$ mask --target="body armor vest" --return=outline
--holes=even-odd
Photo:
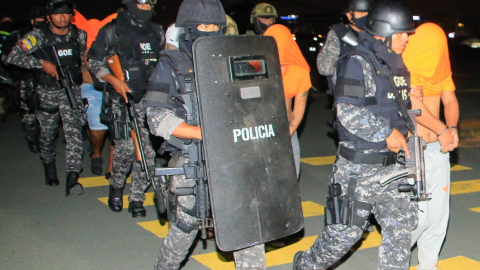
[[[363,94],[364,102],[364,106],[377,117],[381,117],[389,121],[392,127],[400,131],[406,139],[408,132],[406,117],[402,117],[400,106],[404,106],[410,110],[411,104],[409,97],[410,81],[410,75],[403,62],[401,56],[393,52],[388,52],[386,47],[377,51],[373,52],[361,44],[352,51],[348,53],[337,61],[337,71],[339,71],[352,55],[359,55],[368,62],[370,63],[373,72],[372,73],[376,87],[376,93],[374,97],[367,98]],[[359,150],[376,149],[383,149],[387,147],[385,141],[375,143],[366,141],[350,133],[337,118],[336,123],[340,141],[346,141],[355,142],[356,146],[355,148]],[[343,94],[338,92],[336,87],[335,94],[336,102],[341,101]],[[350,103],[347,98],[346,103]]]
[[[159,57],[162,49],[160,46],[161,39],[160,34],[160,29],[156,29],[152,24],[149,30],[139,31],[128,24],[121,24],[116,20],[107,26],[107,41],[109,45],[113,50],[111,54],[118,54],[124,75],[125,81],[131,90],[136,103],[143,97],[148,87],[150,75],[152,74]]]
[[[57,54],[63,67],[65,67],[69,72],[74,82],[79,85],[82,83],[81,61],[82,57],[80,53],[80,48],[79,33],[78,28],[74,25],[70,25],[71,35],[69,41],[65,42],[66,41],[59,42],[60,38],[52,32],[48,25],[43,25],[40,29],[44,37],[42,44],[40,46],[42,49],[34,53],[34,57],[48,61],[56,65],[56,59],[53,50],[52,44],[55,44]],[[42,69],[36,69],[34,72],[38,83],[43,85],[50,86],[56,85],[57,79],[48,74]]]
[[[194,95],[194,101],[196,102],[195,78],[193,70],[193,62],[187,55],[179,51],[167,51],[164,58],[170,64],[173,69],[176,86],[176,93],[170,93],[175,99],[175,106],[176,116],[185,120],[189,125],[198,125],[194,119],[191,119],[192,110],[198,110],[197,105],[189,102],[189,100],[185,100],[188,95]],[[198,112],[194,114],[198,116]]]

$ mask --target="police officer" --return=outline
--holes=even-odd
[[[195,40],[201,37],[222,35],[222,28],[226,23],[226,17],[222,4],[217,0],[184,0],[181,5],[176,20],[176,26],[185,28],[185,33],[179,37],[179,51],[172,50],[166,51],[166,55],[160,59],[151,80],[145,102],[146,112],[150,130],[152,134],[162,137],[167,140],[172,136],[184,139],[202,139],[200,127],[190,125],[186,123],[187,116],[181,102],[172,105],[171,96],[184,93],[193,90],[190,86],[194,75],[193,70],[192,45]],[[154,267],[156,269],[179,269],[197,235],[198,229],[197,225],[199,221],[194,210],[196,203],[196,195],[178,196],[178,207],[173,209],[169,206],[168,213],[175,213],[177,222],[170,222],[169,232],[164,240]],[[265,269],[264,244],[234,252],[236,269]],[[186,179],[184,175],[170,177],[169,191],[175,194],[179,188],[192,187],[196,184],[194,179]],[[182,167],[184,162],[188,162],[189,157],[183,155],[178,151],[174,151],[168,167]]]
[[[334,103],[337,115],[337,125],[340,143],[338,156],[334,166],[332,182],[330,196],[327,200],[327,216],[331,218],[311,248],[303,252],[298,252],[294,259],[294,269],[326,269],[340,259],[361,237],[368,224],[368,217],[372,212],[382,229],[382,244],[379,250],[379,260],[378,269],[409,269],[411,231],[417,225],[417,211],[414,203],[410,201],[410,194],[398,191],[398,185],[407,183],[405,178],[382,187],[377,180],[400,169],[401,165],[396,162],[396,155],[403,146],[408,157],[410,154],[406,142],[407,131],[416,128],[406,112],[410,105],[416,109],[422,109],[422,116],[417,118],[418,122],[425,125],[437,134],[443,146],[453,143],[453,138],[445,125],[431,115],[419,99],[408,95],[409,75],[400,55],[405,48],[409,33],[415,31],[411,11],[400,3],[388,0],[379,3],[372,9],[366,20],[366,32],[359,33],[358,46],[352,51],[337,61],[334,73],[335,94]],[[347,211],[352,214],[345,218],[334,216],[336,211]],[[343,203],[335,203],[335,199]]]
[[[25,137],[27,140],[29,149],[34,153],[38,153],[40,151],[38,145],[38,140],[40,132],[40,128],[35,113],[35,87],[34,74],[31,70],[19,68],[14,69],[13,73],[20,78],[20,113],[22,120],[22,125],[26,133]],[[42,6],[32,7],[27,16],[31,24],[19,29],[18,38],[19,40],[29,32],[39,28],[45,24],[45,8]],[[9,68],[11,72],[11,74],[13,69]]]
[[[129,209],[133,217],[146,216],[146,211],[143,205],[145,198],[144,192],[148,185],[145,172],[141,172],[141,164],[136,158],[133,140],[129,135],[130,129],[126,92],[132,93],[136,106],[138,117],[137,121],[139,125],[148,168],[153,177],[155,154],[150,140],[143,110],[143,97],[148,85],[148,80],[163,49],[165,40],[163,28],[159,25],[152,22],[153,8],[157,0],[122,0],[122,3],[127,5],[127,10],[119,12],[115,20],[101,28],[87,55],[89,61],[92,74],[99,82],[108,82],[109,96],[109,101],[111,105],[111,113],[117,117],[110,125],[110,134],[117,134],[113,137],[115,146],[112,171],[110,178],[110,190],[108,204],[112,211],[119,212],[123,210],[123,190],[128,172],[132,170],[132,186],[130,190]],[[125,81],[115,77],[109,68],[106,59],[114,54],[118,55]]]
[[[80,91],[82,59],[86,46],[86,33],[69,22],[74,13],[74,5],[68,0],[50,0],[46,7],[46,15],[51,25],[43,25],[38,29],[28,33],[25,37],[18,42],[8,57],[7,62],[24,68],[33,69],[38,84],[36,88],[37,102],[36,115],[40,125],[40,135],[39,142],[42,161],[45,167],[45,179],[47,185],[59,185],[55,163],[56,138],[60,119],[62,120],[66,143],[66,168],[67,174],[66,195],[79,195],[83,193],[83,186],[77,182],[82,168],[81,164],[83,152],[81,130],[86,121],[85,114],[81,100]],[[71,101],[67,96],[66,89],[58,84],[59,72],[56,62],[54,53],[57,55],[62,65],[68,69],[75,84],[71,86],[72,94]],[[52,44],[57,48],[54,52]]]
[[[262,35],[267,29],[270,25],[274,24],[277,18],[278,18],[278,14],[274,6],[268,3],[258,3],[252,10],[250,17],[250,23],[254,25],[254,32],[250,31],[247,31],[246,35]]]
[[[350,0],[344,11],[349,23],[347,24],[340,23],[333,25],[327,35],[327,39],[323,48],[319,53],[317,57],[317,67],[320,74],[326,76],[329,84],[329,89],[333,91],[332,84],[332,76],[335,62],[337,61],[340,55],[343,55],[353,49],[352,44],[348,44],[342,38],[349,32],[354,33],[365,30],[365,20],[373,4],[373,0]]]

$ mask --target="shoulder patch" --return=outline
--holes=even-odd
[[[28,37],[27,35],[27,39],[31,41],[32,46],[36,46],[37,42],[36,38],[33,36],[29,35]]]

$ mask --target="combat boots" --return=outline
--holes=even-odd
[[[134,218],[138,216],[145,217],[146,215],[146,211],[144,207],[143,206],[143,202],[137,201],[134,201],[130,202],[128,210],[132,215],[133,219]]]
[[[38,144],[38,141],[36,140],[31,140],[27,139],[28,144],[28,148],[29,148],[31,152],[35,153],[39,153],[40,152]]]
[[[45,175],[45,181],[46,185],[53,186],[57,186],[59,185],[59,181],[57,177],[57,173],[56,166],[54,162],[50,163],[44,163]]]
[[[67,173],[66,186],[66,196],[70,195],[75,196],[83,194],[83,187],[79,182],[78,184],[79,173],[77,172],[69,172]]]
[[[110,209],[114,212],[121,212],[123,208],[123,188],[115,188],[111,185],[110,184],[109,194],[108,205]]]

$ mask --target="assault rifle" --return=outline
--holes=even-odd
[[[132,126],[130,130],[130,135],[133,141],[135,149],[136,156],[141,165],[141,170],[145,172],[147,181],[149,184],[152,183],[149,173],[148,168],[147,162],[146,162],[144,149],[140,131],[137,119],[139,118],[137,113],[135,104],[133,96],[131,93],[126,93],[128,101],[129,113],[131,121],[130,122]],[[111,69],[117,79],[124,81],[123,73],[119,59],[117,55],[115,55],[107,59],[107,63]],[[157,188],[153,182],[154,189],[156,190]]]
[[[421,201],[431,200],[431,194],[428,194],[426,189],[425,168],[424,151],[426,148],[426,142],[423,138],[418,136],[417,127],[414,132],[408,139],[407,144],[410,151],[410,158],[407,158],[404,150],[399,151],[399,160],[404,159],[405,169],[386,176],[379,180],[380,186],[385,186],[394,181],[404,178],[413,178],[415,182],[412,184],[403,184],[398,186],[399,192],[408,192],[412,191],[414,195],[411,198],[412,200]],[[421,110],[409,110],[408,112],[415,125],[417,125],[416,118],[417,115],[421,115]]]
[[[163,188],[166,184],[165,180],[167,175],[184,175],[188,179],[195,179],[196,185],[190,188],[177,188],[175,194],[168,193],[168,203],[176,205],[179,196],[196,195],[196,217],[200,219],[198,227],[201,232],[202,239],[207,239],[207,228],[213,227],[210,217],[210,202],[208,189],[208,185],[203,148],[203,142],[200,140],[188,140],[188,142],[171,136],[169,140],[165,142],[163,147],[165,151],[174,150],[181,150],[182,155],[189,155],[189,161],[179,168],[156,168],[155,173],[156,178],[159,182],[158,183],[162,186],[161,190],[167,190]],[[187,116],[186,122],[191,125],[199,126],[199,116],[197,104],[198,104],[196,94],[192,92],[187,94],[180,94],[175,96],[176,99],[183,103]],[[170,222],[176,222],[175,216],[169,213],[169,218]],[[163,197],[166,198],[166,192]]]
[[[70,105],[70,106],[74,111],[77,117],[77,119],[80,119],[80,115],[78,111],[78,107],[77,102],[75,96],[72,91],[71,87],[75,84],[68,69],[62,65],[58,55],[57,50],[55,44],[51,44],[55,58],[59,78],[57,81],[58,86],[61,88],[65,89],[67,98],[68,98]]]

